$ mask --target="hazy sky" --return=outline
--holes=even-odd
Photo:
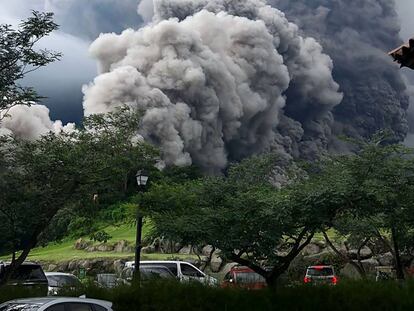
[[[41,46],[60,51],[64,54],[63,60],[33,74],[27,79],[27,83],[34,86],[40,94],[49,97],[45,102],[50,109],[52,119],[61,119],[65,122],[70,121],[78,121],[82,115],[82,94],[81,89],[82,85],[92,80],[96,74],[96,64],[88,55],[88,47],[92,40],[102,32],[118,32],[128,27],[137,28],[142,22],[136,11],[138,0],[0,0],[0,23],[10,23],[15,25],[20,20],[30,15],[30,10],[47,10],[56,12],[56,21],[61,25],[61,29],[53,35],[43,40]],[[402,30],[401,34],[404,40],[414,35],[414,0],[396,0],[402,23]]]

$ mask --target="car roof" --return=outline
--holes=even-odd
[[[31,298],[19,299],[6,302],[8,303],[12,303],[12,304],[16,303],[31,304],[41,305],[45,305],[49,303],[59,303],[72,302],[89,303],[107,306],[108,307],[112,307],[112,303],[108,301],[94,299],[84,298],[62,297],[49,297],[45,298]]]
[[[45,275],[48,276],[72,276],[77,277],[73,274],[60,272],[45,272]]]
[[[313,266],[309,266],[308,269],[318,269],[329,268],[333,268],[333,266],[331,265],[317,265]]]
[[[153,265],[160,264],[171,263],[175,264],[182,263],[187,263],[189,262],[181,261],[176,261],[170,260],[172,261],[164,260],[160,260],[156,261],[141,261],[141,264],[155,264]]]
[[[55,298],[47,297],[43,297],[45,298],[30,298],[18,299],[6,302],[9,303],[24,303],[22,304],[28,303],[33,304],[42,305],[46,304],[55,300]]]
[[[236,272],[247,272],[256,273],[255,271],[248,267],[238,266],[231,268],[231,271]]]
[[[24,265],[32,265],[41,266],[41,265],[37,263],[31,262],[25,261],[27,262],[23,262],[21,265],[23,266]],[[12,263],[10,262],[1,262],[0,260],[0,264],[6,265],[10,265]]]

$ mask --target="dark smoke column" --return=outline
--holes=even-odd
[[[167,165],[187,165],[194,163],[208,172],[215,173],[226,168],[229,162],[264,152],[274,152],[286,158],[314,158],[327,149],[334,122],[332,111],[342,100],[338,85],[332,77],[333,62],[314,38],[300,35],[298,27],[289,21],[282,12],[268,5],[265,0],[157,0],[153,3],[155,16],[146,15],[146,20],[152,18],[152,22],[138,30],[129,29],[120,34],[103,34],[91,45],[90,52],[99,62],[100,75],[89,85],[84,88],[84,107],[86,115],[110,111],[124,104],[144,112],[141,125],[137,130],[137,134],[160,148],[163,159]]]
[[[398,69],[386,53],[401,44],[399,33],[400,27],[394,0],[270,0],[269,3],[285,12],[290,19],[296,22],[305,34],[317,38],[334,62],[333,76],[339,84],[344,95],[344,101],[333,110],[335,120],[334,135],[343,134],[354,137],[368,137],[380,129],[391,129],[394,133],[397,140],[402,141],[406,136],[408,129],[406,114],[408,107],[408,97],[403,79]],[[295,111],[287,111],[288,115],[294,115]],[[340,148],[337,141],[332,148]],[[302,118],[299,114],[294,118]]]

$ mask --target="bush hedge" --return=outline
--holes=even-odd
[[[83,291],[89,297],[108,300],[114,302],[114,311],[133,311],[138,310],[142,311],[165,310],[169,311],[182,310],[203,310],[210,311],[224,310],[228,311],[235,310],[239,311],[244,310],[349,310],[379,310],[409,310],[414,308],[414,283],[385,283],[359,282],[357,283],[346,283],[333,287],[316,287],[308,286],[286,287],[270,290],[253,291],[232,289],[210,288],[195,284],[161,283],[150,283],[140,287],[121,287],[110,290],[96,287],[92,285],[86,287]],[[1,291],[0,300],[4,301],[6,296]],[[78,295],[82,293],[65,293],[65,294]]]

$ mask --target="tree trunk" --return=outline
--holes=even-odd
[[[362,279],[366,279],[366,272],[361,262],[361,259],[360,252],[364,244],[358,249],[357,258],[358,256],[358,263],[351,259],[349,256],[342,253],[335,247],[329,238],[327,234],[323,230],[323,233],[325,240],[330,248],[341,258],[347,263],[351,265],[357,270],[360,275]]]
[[[405,278],[402,264],[401,260],[399,246],[398,241],[397,230],[393,226],[391,230],[394,248],[395,258],[395,264],[397,279],[400,280],[404,280]]]

